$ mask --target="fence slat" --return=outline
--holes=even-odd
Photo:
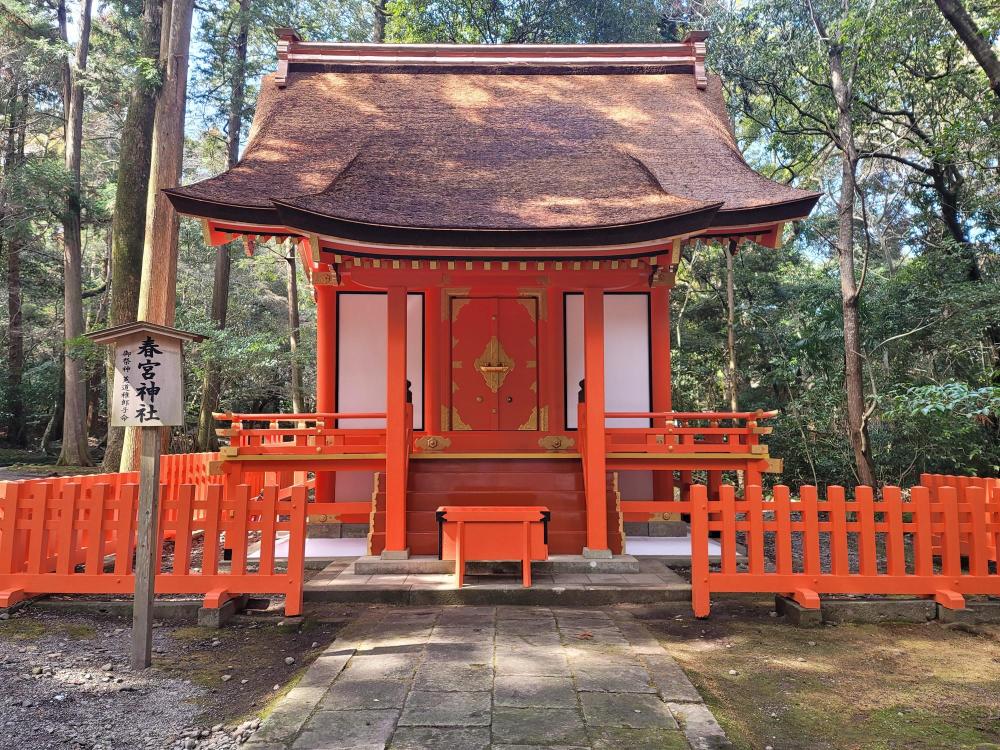
[[[760,486],[753,485],[746,488],[745,493],[749,529],[747,542],[748,546],[749,567],[750,573],[763,574],[765,569],[763,520],[762,503],[762,490]]]
[[[220,529],[220,520],[222,509],[223,488],[220,484],[206,487],[205,500],[205,508],[202,571],[205,575],[216,575],[218,571],[218,557]]]
[[[782,574],[793,573],[790,507],[790,492],[789,487],[782,485],[776,485],[773,489],[773,504],[775,520],[775,543],[776,571]]]
[[[916,530],[914,541],[915,574],[919,576],[929,576],[933,574],[933,534],[931,518],[930,489],[923,487],[913,487],[911,491],[911,503],[914,507],[914,519]]]
[[[737,569],[736,536],[736,521],[735,488],[727,484],[720,487],[720,506],[722,510],[721,552],[722,570],[728,573],[735,573]]]
[[[11,481],[0,484],[0,539],[0,574],[20,572],[20,556],[15,556],[16,544],[16,532],[20,497],[24,486]]]
[[[959,528],[958,489],[951,486],[943,486],[939,492],[939,501],[935,509],[942,520],[938,522],[943,525],[941,563],[942,573],[947,576],[961,575],[961,552]]]
[[[981,487],[975,487],[969,486],[965,492],[966,501],[964,505],[970,517],[970,523],[971,531],[969,543],[969,571],[972,575],[983,576],[988,575],[988,561],[989,557],[986,524],[986,511],[985,490]]]
[[[229,510],[234,514],[230,523],[231,539],[227,534],[227,545],[232,549],[231,570],[233,575],[242,575],[246,574],[248,518],[250,497],[250,489],[247,485],[243,484],[237,486],[234,499]]]
[[[803,485],[799,492],[802,518],[804,527],[803,536],[803,558],[804,572],[813,575],[819,575],[822,571],[821,564],[819,522],[817,494],[817,488],[812,485]]]
[[[35,574],[43,572],[43,557],[47,551],[47,517],[52,489],[52,485],[44,483],[32,487],[31,506],[31,517],[28,529],[28,547],[27,572]]]
[[[276,521],[278,488],[273,486],[265,486],[261,503],[261,533],[259,567],[260,573],[272,574],[274,569],[276,534],[275,529]]]
[[[56,557],[56,572],[61,575],[67,575],[73,570],[73,553],[76,548],[74,544],[74,532],[77,504],[80,494],[80,484],[70,484],[64,487],[59,497],[53,499],[53,507],[58,514],[56,541],[54,553]]]
[[[883,487],[883,502],[886,507],[885,518],[888,530],[885,535],[887,561],[886,566],[887,574],[891,576],[900,576],[906,574],[905,563],[905,539],[903,525],[903,514],[900,488],[892,486]]]
[[[831,563],[831,570],[834,575],[846,575],[850,572],[847,535],[845,493],[844,488],[838,485],[832,485],[827,488],[827,503],[831,525],[830,543]]]
[[[87,541],[86,540],[85,572],[90,575],[99,575],[103,570],[103,562],[105,543],[104,525],[105,519],[105,505],[110,485],[99,484],[92,487],[83,503],[87,513],[85,525]]]
[[[138,484],[129,484],[122,487],[117,499],[117,535],[115,549],[115,574],[120,576],[131,574],[134,562],[133,557],[135,542],[134,538],[137,520]]]
[[[184,484],[179,486],[177,494],[175,549],[173,571],[175,575],[189,575],[190,567],[191,541],[192,535],[191,527],[195,490],[194,484]]]
[[[858,485],[855,490],[855,499],[860,529],[858,541],[859,572],[863,575],[871,576],[878,574],[878,564],[875,525],[875,517],[873,491],[871,487],[866,485]]]

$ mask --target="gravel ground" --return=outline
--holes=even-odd
[[[0,747],[36,750],[55,748],[85,748],[89,750],[195,748],[236,749],[259,724],[259,716],[330,642],[350,611],[329,611],[314,619],[284,622],[275,614],[255,617],[244,616],[221,631],[157,623],[154,632],[154,666],[136,673],[127,666],[131,623],[117,618],[46,612],[36,608],[19,611],[0,625]]]

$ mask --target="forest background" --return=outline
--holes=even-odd
[[[921,471],[994,474],[1000,469],[1000,138],[1000,3],[995,0],[715,0],[76,0],[0,0],[0,256],[6,300],[0,331],[0,460],[120,466],[124,436],[106,425],[107,355],[82,335],[156,310],[176,325],[208,336],[186,355],[188,424],[171,435],[174,451],[214,448],[212,409],[273,412],[314,407],[316,315],[288,246],[260,243],[251,259],[239,244],[208,248],[199,223],[169,217],[153,188],[204,179],[236,162],[253,113],[260,78],[275,68],[275,27],[294,26],[306,40],[390,42],[521,43],[661,42],[679,40],[689,28],[710,30],[708,68],[722,76],[735,130],[750,164],[774,179],[824,193],[810,219],[788,226],[780,250],[700,244],[685,254],[672,300],[675,409],[779,409],[770,452],[785,459],[785,483],[912,483]],[[163,258],[177,257],[176,299],[157,297]]]

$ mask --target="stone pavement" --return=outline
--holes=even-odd
[[[652,750],[729,748],[723,732],[679,666],[642,624],[625,612],[615,610],[501,606],[450,606],[430,608],[370,609],[346,627],[280,703],[245,747],[255,750],[432,750],[512,750],[529,747]]]

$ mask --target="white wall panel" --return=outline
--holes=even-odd
[[[605,320],[605,349],[606,411],[650,411],[650,364],[648,294],[604,294]],[[566,297],[565,324],[566,330],[567,428],[578,428],[576,407],[580,381],[584,375],[583,294],[571,294]],[[648,426],[648,420],[608,419],[608,426]]]
[[[341,292],[338,296],[338,383],[337,406],[339,412],[384,412],[386,408],[387,315],[387,294]],[[408,297],[407,339],[407,377],[411,383],[415,429],[423,429],[423,296],[411,293]],[[385,427],[385,419],[370,420],[342,420],[341,427]]]

